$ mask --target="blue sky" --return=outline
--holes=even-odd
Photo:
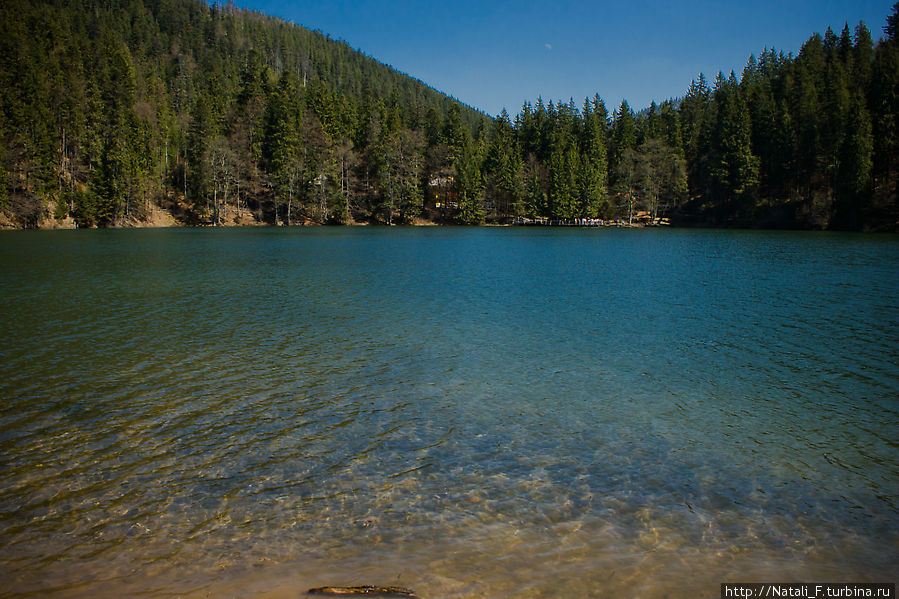
[[[701,71],[712,81],[719,70],[740,72],[749,55],[767,47],[795,53],[810,35],[831,26],[838,34],[846,21],[852,30],[863,19],[877,41],[894,0],[849,0],[663,1],[657,0],[573,1],[554,6],[552,2],[527,0],[476,1],[347,0],[315,1],[235,0],[237,5],[276,16],[347,41],[352,47],[494,116],[504,107],[514,116],[525,101],[542,96],[545,101],[574,98],[579,107],[584,98],[598,92],[611,112],[625,98],[635,110],[683,93]]]

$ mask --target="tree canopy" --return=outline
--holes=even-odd
[[[37,226],[50,218],[72,220],[83,226],[108,226],[146,219],[161,210],[191,224],[271,223],[412,222],[419,217],[458,223],[507,222],[516,217],[563,219],[670,219],[675,223],[728,226],[864,229],[895,229],[899,220],[899,73],[898,2],[877,41],[864,23],[810,36],[795,57],[768,48],[749,58],[742,73],[719,73],[711,84],[701,73],[679,97],[636,111],[625,100],[610,113],[599,95],[583,100],[525,102],[517,115],[491,118],[322,34],[256,12],[193,0],[7,0],[0,9],[0,214],[17,226]]]

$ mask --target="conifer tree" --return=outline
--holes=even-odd
[[[595,162],[588,155],[584,154],[576,157],[577,162],[576,169],[576,186],[574,216],[581,218],[597,218],[603,212],[605,197],[603,183]]]
[[[711,92],[704,75],[700,74],[697,78],[692,81],[682,102],[679,111],[684,152],[688,165],[688,178],[690,187],[694,194],[707,193],[709,189],[710,177],[709,178],[710,158],[711,128],[714,115],[714,106],[711,101]]]
[[[730,205],[732,216],[745,217],[754,206],[758,182],[758,158],[752,153],[751,142],[751,128],[748,110],[741,96],[734,74],[726,80],[720,73],[716,82],[715,101],[717,108],[717,121],[714,138],[715,159],[712,172],[714,179],[716,193],[725,206]]]
[[[520,173],[522,166],[516,134],[507,112],[504,108],[498,118],[493,121],[491,139],[487,152],[484,168],[487,179],[487,191],[494,199],[494,210],[497,216],[509,216],[514,210],[514,206],[520,202],[523,192],[521,184]]]
[[[462,156],[466,146],[470,142],[471,131],[467,128],[462,119],[460,110],[457,105],[453,105],[448,112],[444,125],[443,137],[447,142],[450,152],[450,159],[454,162]]]
[[[581,172],[579,176],[579,189],[581,205],[580,214],[593,218],[606,215],[608,208],[608,194],[607,111],[604,103],[597,93],[592,100],[586,100],[583,112],[583,133],[581,145]]]
[[[420,213],[423,197],[421,185],[421,175],[424,164],[422,155],[423,141],[415,139],[408,131],[398,131],[390,134],[384,142],[383,159],[379,161],[378,178],[381,191],[380,206],[377,211],[385,223],[393,224],[395,211],[402,222],[409,222]]]
[[[286,223],[291,225],[291,215],[294,200],[305,177],[300,135],[301,127],[301,112],[296,77],[286,70],[281,76],[276,88],[268,102],[265,118],[265,141],[262,154],[266,160],[267,170],[275,185],[274,208],[274,223],[279,224],[280,203],[287,201]]]
[[[610,169],[614,172],[618,172],[624,152],[629,149],[635,149],[637,142],[637,137],[635,117],[626,100],[623,100],[620,106],[615,112],[612,127],[612,131]]]
[[[870,84],[871,70],[874,57],[874,47],[870,32],[863,22],[859,22],[855,29],[854,36],[854,45],[852,50],[851,73],[851,79],[859,88],[867,93]]]
[[[456,173],[456,181],[459,209],[459,220],[465,224],[478,224],[484,221],[486,214],[483,202],[483,179],[476,146],[472,142],[466,141],[461,149],[461,154],[457,160]]]
[[[0,211],[8,210],[9,206],[8,197],[8,189],[9,185],[8,172],[6,166],[7,157],[5,147],[5,136],[3,130],[0,128]]]
[[[189,195],[188,200],[197,212],[208,211],[209,194],[211,187],[211,162],[209,152],[209,146],[214,136],[213,118],[208,99],[205,94],[201,94],[196,100],[192,110],[188,136],[187,159],[187,176]]]
[[[896,2],[884,28],[885,38],[876,48],[871,78],[869,104],[871,108],[872,127],[874,144],[874,172],[879,193],[886,197],[892,197],[893,210],[899,210],[899,142],[899,2]]]
[[[857,93],[852,99],[850,113],[845,125],[845,131],[839,153],[839,164],[836,176],[837,197],[834,216],[835,226],[845,229],[860,229],[865,204],[872,191],[872,165],[873,143],[870,119],[861,94]]]
[[[517,213],[530,217],[541,216],[549,216],[547,195],[540,180],[537,170],[534,165],[531,165],[529,177],[527,177],[525,194],[522,202],[522,206]]]
[[[822,166],[828,193],[832,198],[834,191],[834,181],[840,158],[840,152],[846,127],[846,122],[849,111],[850,97],[847,71],[838,53],[837,58],[830,63],[827,68],[825,88],[823,94],[823,125],[821,129],[821,140],[822,146],[819,151],[822,158]]]
[[[668,100],[663,102],[660,108],[660,116],[662,132],[662,139],[669,147],[682,152],[683,148],[680,114],[672,100]]]

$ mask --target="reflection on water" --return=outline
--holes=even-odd
[[[342,230],[13,232],[0,237],[0,335],[0,567],[6,596],[292,596],[315,585],[398,584],[414,588],[422,597],[717,596],[719,582],[730,580],[888,581],[899,558],[897,414],[899,410],[899,241],[895,237],[680,231]]]

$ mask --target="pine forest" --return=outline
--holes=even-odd
[[[320,32],[237,7],[194,0],[6,0],[0,8],[0,226],[20,228],[54,226],[104,227],[148,224],[239,225],[484,223],[593,221],[698,226],[899,231],[899,1],[874,33],[863,23],[811,35],[795,56],[769,48],[749,57],[744,70],[686,82],[684,96],[636,110],[625,101],[609,109],[599,95],[583,100],[528,100],[513,117],[504,110],[494,119]]]

